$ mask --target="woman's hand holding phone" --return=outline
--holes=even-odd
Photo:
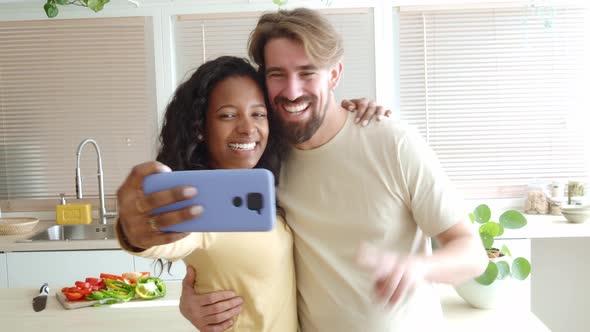
[[[129,245],[137,249],[147,249],[153,246],[171,243],[186,237],[189,233],[160,232],[159,229],[171,226],[190,219],[200,216],[203,211],[202,207],[193,205],[179,210],[150,215],[152,210],[163,206],[188,199],[197,195],[197,189],[189,186],[182,186],[145,195],[142,188],[144,178],[151,174],[166,172],[171,172],[170,167],[155,161],[150,161],[135,166],[117,192],[119,211],[118,223],[120,224],[121,235]]]

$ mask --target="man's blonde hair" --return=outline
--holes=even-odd
[[[259,19],[256,27],[250,35],[248,43],[248,50],[251,60],[260,66],[260,68],[265,68],[264,50],[267,43],[273,39],[278,38],[286,38],[300,42],[303,46],[307,55],[309,56],[313,64],[321,68],[325,68],[335,64],[341,60],[343,53],[342,38],[329,21],[316,11],[305,8],[298,8],[291,10],[280,10],[276,12],[263,14]]]

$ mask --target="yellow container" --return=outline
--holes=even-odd
[[[56,205],[56,224],[90,224],[92,221],[92,208],[91,204],[87,203],[69,203],[62,205]]]

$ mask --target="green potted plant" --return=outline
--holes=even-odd
[[[55,18],[59,14],[59,10],[58,5],[63,6],[74,5],[82,7],[86,7],[96,12],[103,10],[104,6],[110,2],[110,0],[47,0],[43,7],[47,17],[51,18]],[[288,0],[272,0],[272,3],[276,4],[280,8],[288,3]],[[129,2],[135,4],[138,8],[140,3],[136,0],[126,0]],[[327,7],[331,4],[331,0],[319,0],[325,3]]]
[[[104,7],[111,0],[47,0],[43,7],[46,14],[48,18],[53,18],[57,16],[59,12],[58,5],[65,6],[70,5],[74,5],[83,7],[87,7],[96,12],[101,11]]]
[[[530,275],[531,267],[530,263],[525,257],[519,257],[513,258],[509,249],[505,244],[500,248],[494,247],[495,239],[504,234],[504,229],[518,229],[523,227],[528,223],[523,214],[515,210],[508,210],[501,214],[498,222],[491,220],[492,214],[488,205],[483,204],[476,207],[473,212],[469,214],[471,222],[479,224],[479,233],[481,240],[490,260],[486,269],[483,274],[461,285],[455,287],[459,295],[474,307],[483,308],[491,308],[501,299],[506,288],[506,279],[525,280]]]

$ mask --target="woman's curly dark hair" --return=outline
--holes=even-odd
[[[160,135],[160,145],[157,160],[167,165],[173,170],[200,170],[209,168],[209,162],[206,144],[202,139],[207,116],[208,102],[211,93],[218,84],[226,79],[233,77],[247,77],[257,82],[264,92],[265,100],[268,109],[269,135],[267,146],[261,158],[255,168],[264,168],[270,170],[275,178],[275,184],[278,184],[281,162],[288,150],[288,146],[278,133],[276,123],[270,108],[263,78],[246,59],[230,56],[223,56],[204,63],[193,73],[191,77],[177,88],[173,97],[166,110],[163,124]]]
[[[255,168],[264,168],[269,170],[273,173],[276,185],[278,184],[281,164],[288,150],[288,145],[277,132],[277,126],[273,116],[264,83],[264,79],[246,59],[230,56],[223,56],[204,63],[184,82],[177,88],[171,101],[167,107],[160,135],[160,145],[156,159],[170,167],[173,171],[186,170],[198,170],[209,169],[209,158],[206,144],[203,139],[208,107],[208,100],[214,88],[221,82],[232,77],[247,77],[257,82],[264,92],[265,101],[268,111],[269,134],[267,146]],[[158,258],[157,263],[162,273],[166,264],[169,274],[172,262],[165,262]],[[280,206],[277,199],[277,213],[284,218],[286,213]]]

